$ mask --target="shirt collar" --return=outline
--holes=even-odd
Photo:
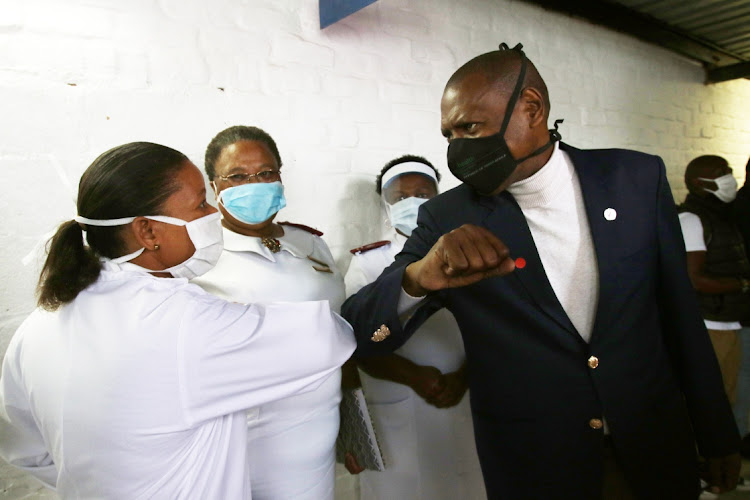
[[[280,252],[286,252],[298,258],[306,258],[313,254],[314,246],[314,236],[302,230],[287,226],[283,226],[284,231],[284,235],[278,239],[281,244]],[[239,252],[253,252],[263,257],[272,262],[276,262],[276,259],[271,251],[262,244],[261,238],[243,235],[222,227],[224,240],[224,249],[228,251]]]
[[[157,278],[152,273],[161,272],[159,271],[150,270],[131,262],[126,262],[118,263],[108,259],[101,261],[103,271],[110,273],[127,273],[145,275],[153,278]],[[158,278],[160,279],[164,279],[181,280],[187,282],[187,278],[176,278],[173,277],[169,278]]]

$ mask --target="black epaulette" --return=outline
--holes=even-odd
[[[383,240],[381,241],[375,242],[358,247],[350,250],[351,253],[355,255],[366,252],[370,250],[382,247],[390,243],[390,240]]]
[[[321,237],[324,233],[318,230],[308,226],[301,224],[294,223],[288,222],[280,222],[277,224],[285,225],[293,227],[300,229],[317,236]]]

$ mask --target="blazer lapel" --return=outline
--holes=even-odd
[[[585,152],[561,143],[561,147],[570,157],[578,176],[597,261],[599,280],[599,295],[592,333],[592,342],[596,337],[608,318],[612,318],[614,313],[607,308],[613,302],[607,298],[617,292],[614,263],[611,258],[614,254],[613,247],[617,245],[620,238],[620,225],[617,214],[628,207],[617,206],[616,200],[620,199],[612,191],[613,183],[609,182],[611,165],[601,164]]]
[[[562,307],[553,290],[544,269],[528,225],[522,211],[512,196],[505,191],[499,195],[492,198],[484,198],[483,202],[491,211],[484,220],[484,225],[501,239],[508,247],[513,258],[522,257],[526,262],[526,266],[511,273],[505,279],[516,280],[523,286],[535,302],[539,310],[551,318],[575,336],[578,340],[583,341]]]

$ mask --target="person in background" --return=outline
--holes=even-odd
[[[387,462],[385,472],[367,471],[360,474],[361,500],[398,499],[428,500],[479,499],[486,498],[476,451],[468,398],[464,397],[467,388],[466,363],[462,342],[456,321],[447,310],[441,310],[426,321],[411,339],[393,354],[359,359],[358,364],[363,372],[362,383]],[[351,295],[378,277],[383,270],[391,264],[416,226],[419,206],[438,194],[439,173],[432,164],[420,156],[406,155],[386,163],[376,181],[376,191],[381,197],[385,215],[385,240],[352,249],[353,256],[345,278],[347,295]]]
[[[679,222],[661,158],[629,150],[579,150],[561,142],[557,126],[549,130],[550,100],[544,81],[519,44],[512,49],[503,43],[499,50],[477,56],[458,69],[447,82],[441,101],[441,130],[448,143],[448,168],[463,184],[424,203],[419,209],[418,225],[390,267],[346,301],[341,311],[353,326],[358,343],[357,356],[386,354],[400,347],[429,316],[445,306],[457,320],[464,342],[476,444],[488,498],[665,499],[697,498],[700,488],[696,447],[709,463],[711,483],[722,489],[734,489],[740,469],[739,438],[715,358],[687,274]]]
[[[741,320],[741,328],[739,332],[742,354],[737,384],[737,394],[734,409],[736,422],[743,440],[742,453],[746,458],[750,458],[750,433],[748,429],[748,420],[750,416],[750,313]],[[732,205],[732,219],[743,237],[746,252],[750,259],[750,186],[748,182],[748,175],[750,171],[750,158],[745,166],[745,181],[743,187],[739,189],[735,200]]]
[[[187,282],[212,268],[222,251],[222,234],[216,209],[207,203],[203,175],[183,154],[162,145],[142,142],[115,147],[98,157],[80,178],[75,219],[63,223],[53,236],[39,282],[39,307],[22,323],[8,347],[0,378],[0,457],[32,474],[64,499],[196,499],[251,499],[246,466],[246,409],[310,390],[336,374],[355,348],[351,328],[323,302],[263,306],[231,303],[216,297]]]
[[[741,327],[740,321],[748,316],[750,309],[750,266],[742,235],[731,217],[731,203],[737,195],[737,183],[726,160],[718,156],[706,155],[695,158],[687,165],[684,178],[689,192],[683,204],[678,207],[679,217],[687,253],[687,268],[690,279],[698,295],[700,310],[703,317],[721,370],[725,391],[729,400],[733,404],[736,398],[737,379],[741,358],[741,348],[738,333]]]
[[[344,281],[320,232],[302,225],[275,222],[278,211],[286,206],[281,172],[282,162],[275,142],[269,134],[257,127],[233,126],[218,133],[207,146],[205,157],[205,170],[217,199],[222,218],[224,249],[214,269],[193,281],[205,290],[227,300],[244,303],[326,301],[333,311],[338,311],[344,299]],[[335,464],[335,443],[339,426],[339,403],[341,399],[341,370],[336,370],[307,393],[293,396],[249,410],[247,416],[248,435],[246,443],[253,500],[332,500],[334,496]],[[314,324],[304,328],[308,336],[327,336],[331,333],[319,331]],[[293,343],[296,333],[279,331],[280,340]]]

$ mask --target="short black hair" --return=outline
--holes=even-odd
[[[237,125],[228,128],[220,132],[212,139],[207,147],[204,160],[204,168],[209,181],[213,181],[215,176],[215,164],[224,149],[230,145],[240,141],[256,141],[264,143],[269,149],[277,161],[279,168],[281,168],[282,163],[278,149],[276,144],[272,137],[265,131],[257,127],[252,126]]]
[[[407,154],[390,161],[383,167],[376,179],[376,191],[380,196],[382,193],[382,178],[385,173],[393,167],[403,163],[412,162],[421,163],[433,169],[435,172],[437,180],[440,182],[441,176],[436,167],[423,157],[415,155]]]
[[[698,192],[702,194],[703,189],[695,186],[693,182],[694,179],[707,176],[709,171],[728,164],[727,160],[720,156],[714,155],[702,155],[691,160],[687,165],[684,176],[684,180],[689,192],[694,193]]]

